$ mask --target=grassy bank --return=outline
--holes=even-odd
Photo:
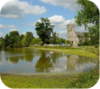
[[[98,68],[95,69],[89,72],[85,72],[80,74],[74,75],[68,75],[62,74],[58,75],[60,74],[56,75],[58,74],[54,75],[50,74],[51,75],[32,75],[28,76],[27,74],[27,76],[23,75],[24,76],[20,75],[15,75],[5,74],[1,74],[1,78],[4,84],[9,87],[12,88],[89,88],[93,86],[97,83],[99,76],[99,72]]]
[[[94,53],[98,55],[99,55],[99,47],[91,46],[81,46],[82,49],[86,51]]]
[[[90,52],[91,51],[86,51],[85,49],[81,47],[79,48],[65,47],[49,47],[37,46],[39,47],[31,46],[33,47],[29,47],[27,48],[36,49],[47,50],[51,50],[55,51],[60,52],[71,54],[74,54],[82,56],[93,57],[97,57],[96,53]]]

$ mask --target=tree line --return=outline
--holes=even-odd
[[[43,45],[44,43],[43,41],[40,37],[36,38],[34,37],[32,32],[26,32],[26,34],[25,35],[21,34],[21,36],[18,31],[13,31],[9,32],[9,34],[6,34],[4,38],[0,38],[0,49],[2,47],[6,48],[7,47],[13,48],[28,47],[30,45],[36,45],[34,44]],[[56,44],[65,43],[65,39],[59,37],[57,33],[55,31],[49,39],[46,39],[45,43],[47,44]]]
[[[26,34],[25,35],[21,34],[21,36],[18,31],[13,31],[9,32],[9,34],[6,34],[5,38],[4,36],[3,45],[5,47],[15,48],[22,47],[28,47],[32,39],[34,38],[32,32],[26,32]]]
[[[4,47],[4,48],[8,47],[13,48],[28,47],[29,45],[33,45],[37,44],[41,45],[46,44],[56,44],[65,43],[65,39],[59,37],[57,33],[55,32],[53,32],[53,27],[55,26],[51,25],[51,24],[49,20],[47,19],[49,18],[41,18],[41,22],[37,22],[36,25],[36,29],[35,27],[38,36],[40,37],[36,38],[34,37],[32,32],[26,32],[26,33],[25,35],[21,34],[21,36],[18,31],[12,31],[8,33],[10,34],[6,34],[4,38],[0,38],[0,47]]]

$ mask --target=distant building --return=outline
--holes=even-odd
[[[67,27],[67,40],[71,41],[74,47],[77,47],[79,43],[84,42],[85,38],[84,37],[84,32],[76,32],[75,29],[75,24],[68,24]]]

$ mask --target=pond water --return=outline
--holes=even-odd
[[[48,73],[61,72],[79,72],[88,71],[96,67],[98,62],[97,61],[95,58],[86,57],[75,55],[71,55],[57,52],[42,50],[32,49],[22,48],[18,48],[16,49],[5,49],[1,51],[0,52],[0,73],[20,73],[24,74],[23,73],[27,74],[28,72],[28,74],[35,73],[46,73],[50,72]]]

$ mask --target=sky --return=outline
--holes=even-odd
[[[8,2],[2,7],[0,14],[0,37],[4,37],[6,35],[4,34],[9,34],[10,31],[19,31],[20,34],[25,34],[27,32],[32,32],[35,37],[38,37],[35,30],[35,23],[40,20],[41,17],[49,19],[52,25],[56,25],[55,26],[53,30],[53,31],[58,33],[60,37],[64,38],[65,40],[67,37],[67,24],[71,23],[75,23],[75,16],[77,15],[77,11],[78,11],[82,8],[75,2],[78,0],[12,0]],[[76,26],[76,31],[85,31],[83,26],[80,27]]]

